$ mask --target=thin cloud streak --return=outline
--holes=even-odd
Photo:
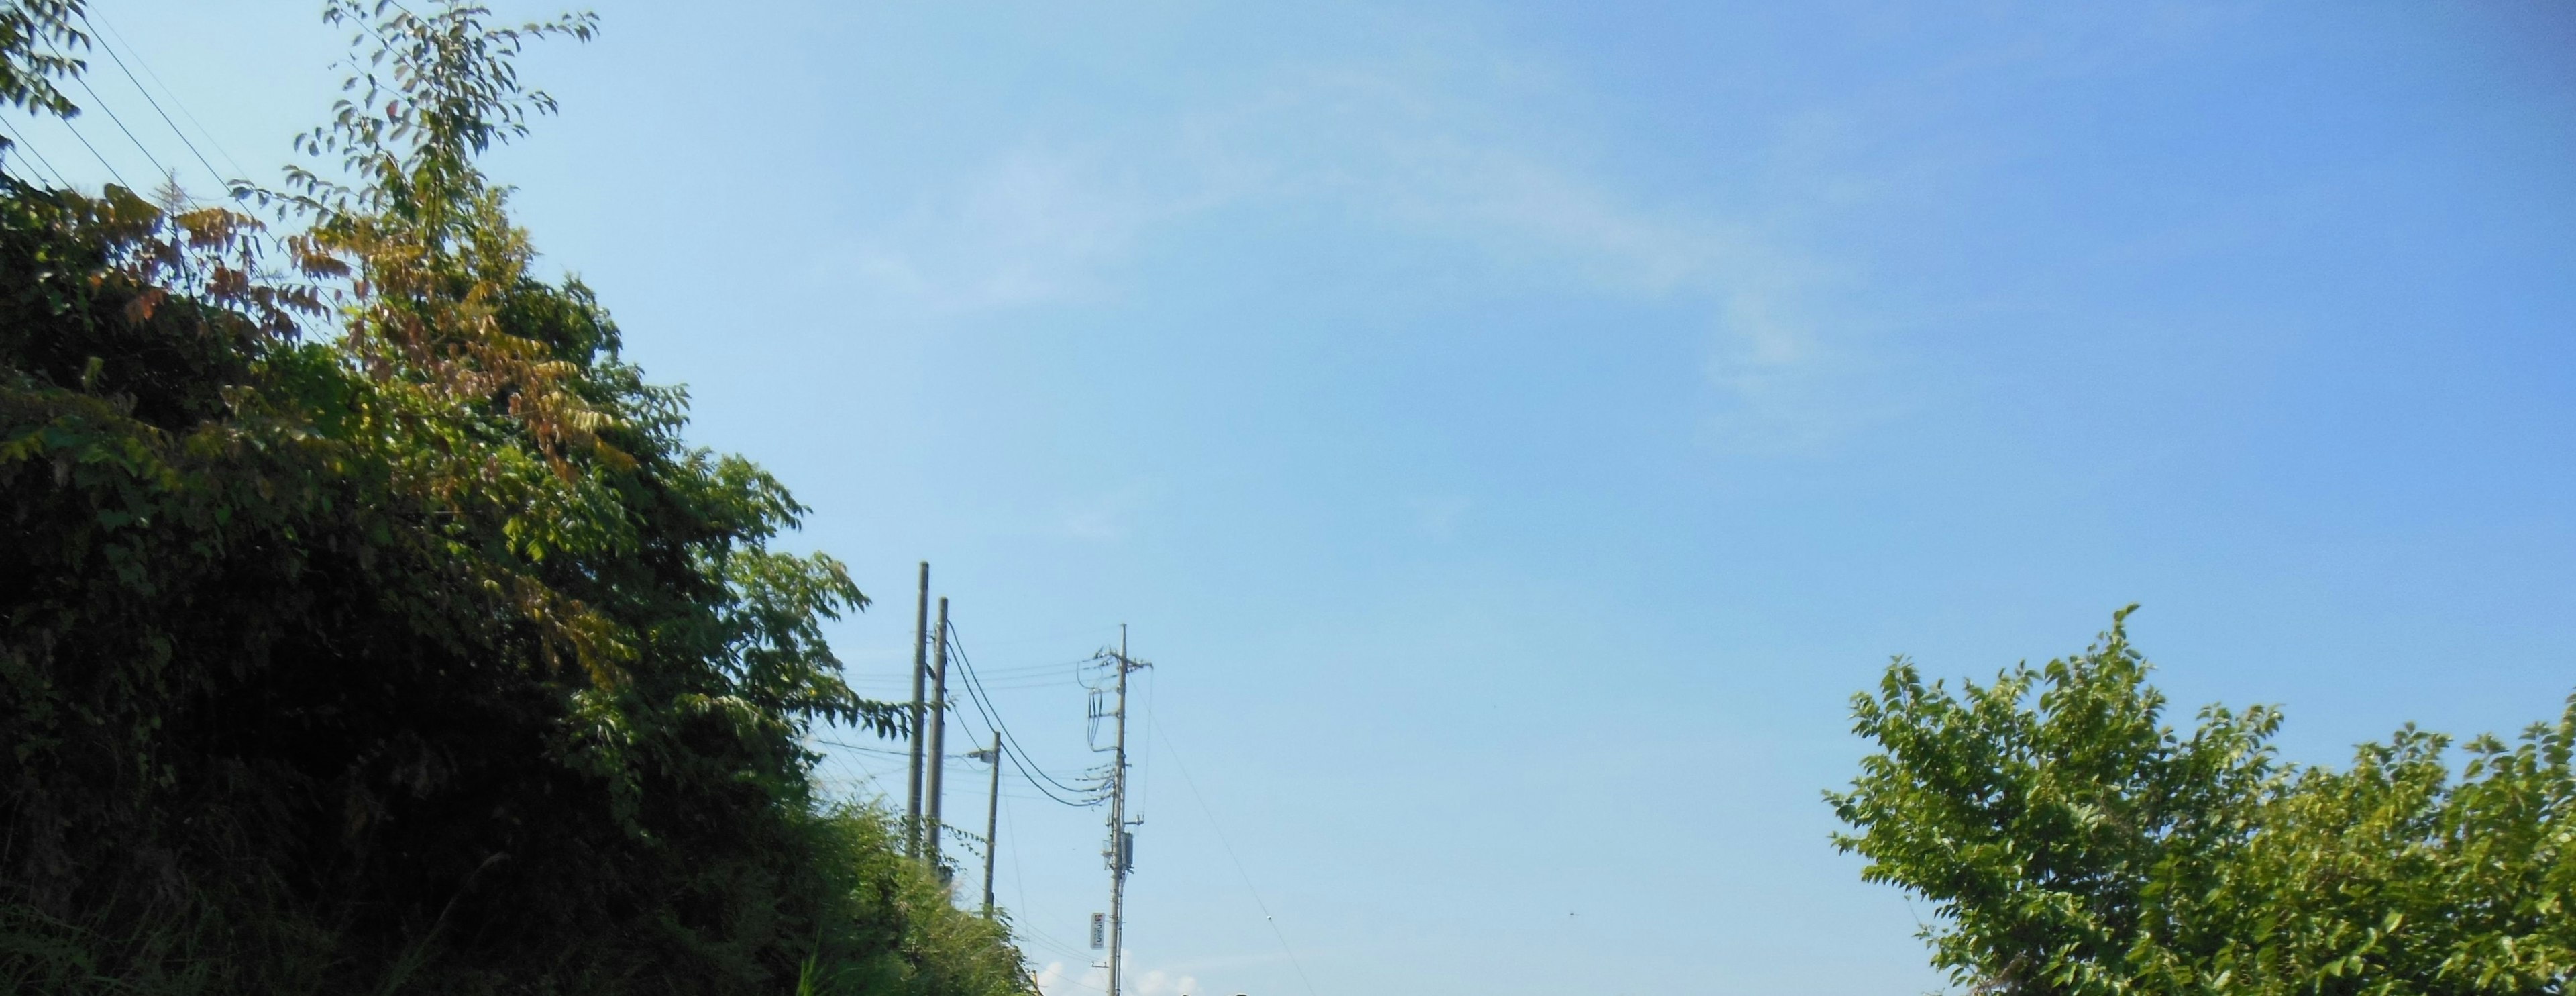
[[[1554,153],[1546,122],[1507,120],[1511,95],[1442,78],[1437,71],[1377,70],[1309,70],[1292,74],[1253,97],[1181,116],[1145,138],[1109,145],[1024,140],[856,240],[821,269],[852,278],[865,305],[890,318],[935,319],[1103,304],[1137,292],[1126,271],[1142,246],[1222,211],[1342,220],[1395,237],[1449,244],[1515,283],[1631,302],[1664,303],[1705,315],[1709,384],[1722,410],[1717,434],[1795,447],[1830,438],[1868,416],[1846,397],[1837,317],[1815,302],[1840,275],[1749,222],[1645,201]],[[1791,132],[1780,142],[1800,146],[1813,137]]]

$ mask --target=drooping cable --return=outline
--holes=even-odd
[[[0,138],[6,138],[11,149],[23,151],[32,157],[40,170],[40,179],[45,179],[57,188],[67,188],[69,184],[60,171],[51,166],[50,162],[33,146],[26,142],[21,133],[15,132],[0,132]]]
[[[106,52],[152,108],[207,171],[211,179],[220,184],[225,180],[222,172],[213,167],[184,132],[176,124],[126,64],[114,47],[107,44],[105,37],[100,37],[96,25],[92,24],[93,37],[98,40],[100,49]],[[84,24],[90,23],[86,11],[81,11]]]
[[[107,172],[114,177],[119,185],[131,190],[133,185],[123,178],[121,174],[67,118],[62,121],[65,127]]]
[[[200,133],[234,168],[239,178],[247,179],[249,172],[229,152],[211,130],[196,118],[175,90],[162,81],[138,49],[125,39],[112,22],[85,10],[81,13],[84,19],[103,29],[121,45],[134,54],[137,63],[143,71],[163,92]]]
[[[1103,800],[1099,798],[1089,798],[1067,799],[1057,795],[1045,784],[1040,782],[1037,775],[1031,773],[1031,767],[1023,762],[1017,751],[1006,747],[1004,754],[1029,783],[1048,799],[1062,805],[1073,808],[1091,808],[1100,804]]]
[[[991,702],[969,658],[955,632],[953,621],[942,637],[961,667],[970,699],[991,726],[1002,735],[1006,754],[1013,755],[1013,763],[1035,783],[1039,777],[1063,792],[1079,796],[1094,796],[1106,790],[1105,786],[1080,787],[1069,785],[1038,768],[1035,775],[1029,775],[1034,762],[1005,723],[1000,720],[999,711]],[[1101,800],[1093,799],[1081,805],[1095,805]]]
[[[1104,801],[1096,795],[1099,789],[1088,790],[1067,785],[1050,775],[1028,758],[1007,726],[999,721],[998,713],[984,697],[961,645],[954,641],[953,624],[943,637],[961,665],[970,699],[1003,739],[1005,756],[1030,784],[1051,801],[1073,808],[1090,808]],[[1076,797],[1072,800],[1058,795],[1056,788]]]
[[[884,748],[867,746],[828,738],[816,737],[813,742],[841,749],[899,758],[909,758],[909,752]],[[952,753],[944,756],[952,760],[968,760],[973,755]]]
[[[122,120],[87,83],[85,78],[76,75],[71,78],[91,97],[94,103],[129,140],[156,170],[165,177],[171,175],[171,171],[163,165],[129,128],[123,124]]]
[[[1310,996],[1314,996],[1315,990],[1300,960],[1288,942],[1230,842],[1221,825],[1196,784],[1180,752],[1167,733],[1160,730],[1158,724],[1149,724],[1149,729],[1171,753],[1187,787],[1199,805],[1246,888],[1264,917],[1284,953],[1289,959]]]

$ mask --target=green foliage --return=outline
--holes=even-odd
[[[1991,685],[1926,683],[1911,662],[1892,663],[1876,694],[1854,697],[1855,732],[1879,744],[1849,791],[1826,796],[1856,833],[1835,835],[1837,847],[1869,859],[1863,877],[1893,884],[1933,902],[1939,921],[1925,930],[1935,963],[1972,991],[2007,993],[2184,993],[2301,994],[2564,993],[2576,968],[2576,920],[2566,908],[2576,889],[2576,779],[2568,764],[2576,736],[2576,696],[2557,725],[2532,726],[2515,747],[2481,736],[2455,773],[2443,737],[2407,727],[2385,744],[2365,744],[2348,772],[2283,765],[2267,746],[2280,721],[2274,710],[2205,708],[2187,737],[2162,722],[2165,698],[2146,682],[2149,665],[2126,641],[2123,609],[2101,641],[2081,656],[2003,672]]]
[[[0,0],[0,104],[65,117],[75,116],[79,110],[52,82],[74,75],[84,68],[82,61],[66,53],[87,46],[88,36],[73,25],[83,17],[84,0]]]
[[[685,398],[620,359],[617,328],[585,286],[536,278],[531,248],[472,159],[549,105],[519,87],[508,60],[524,37],[590,31],[586,17],[525,29],[490,29],[479,7],[335,3],[328,16],[359,29],[361,94],[307,148],[344,153],[344,180],[294,173],[291,192],[264,196],[306,227],[280,240],[233,212],[151,204],[116,186],[97,198],[0,180],[0,637],[0,991],[144,993],[814,991],[993,994],[1026,990],[1002,929],[964,915],[892,848],[877,814],[825,807],[812,794],[806,735],[817,722],[896,732],[900,713],[850,692],[820,627],[866,602],[838,562],[770,547],[804,512],[779,482],[746,461],[684,444]],[[15,80],[50,71],[9,53]]]

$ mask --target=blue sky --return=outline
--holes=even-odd
[[[1845,704],[1898,652],[1939,674],[1972,675],[2080,650],[2121,604],[2177,702],[2283,705],[2289,756],[2323,764],[2407,721],[2467,734],[2550,718],[2576,683],[2576,279],[2576,14],[2563,4],[1343,4],[606,4],[596,44],[545,46],[525,67],[565,111],[492,160],[550,263],[598,288],[646,369],[693,392],[697,440],[763,461],[815,509],[800,542],[843,557],[880,602],[836,637],[863,688],[901,694],[914,562],[926,559],[1016,736],[1056,772],[1091,764],[1073,662],[1133,625],[1136,652],[1159,665],[1139,690],[1139,859],[1129,927],[1135,994],[1889,993],[1933,990],[1908,904],[1831,850],[1821,793],[1854,771]],[[228,153],[267,178],[334,95],[339,42],[308,6],[98,2],[98,11]],[[1000,888],[1054,994],[1085,991],[1087,915],[1104,905],[1099,820],[1008,782]],[[106,64],[99,95],[167,163],[189,155]],[[66,131],[8,118],[54,164],[93,183],[101,169]],[[899,784],[899,761],[846,750],[827,769],[842,792]],[[80,131],[128,176],[152,171],[102,113]],[[956,762],[952,822],[981,819],[981,767]]]

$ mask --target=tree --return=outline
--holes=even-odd
[[[1863,878],[1893,884],[1933,902],[1939,921],[1925,930],[1935,964],[1972,991],[2006,993],[2563,993],[2576,966],[2576,929],[2566,907],[2576,888],[2576,785],[2568,765],[2576,734],[2576,696],[2558,723],[2531,727],[2515,747],[2481,736],[2456,775],[2445,759],[2447,739],[2408,727],[2385,744],[2363,745],[2348,772],[2282,764],[2268,744],[2281,719],[2275,710],[2204,708],[2188,737],[2162,722],[2166,699],[2145,681],[2150,667],[2126,639],[2124,609],[2098,643],[2079,656],[2005,671],[1990,685],[1926,683],[1910,661],[1893,662],[1875,693],[1854,697],[1855,732],[1879,745],[1849,789],[1826,797],[1854,833],[1836,834],[1836,846],[1869,859]]]
[[[1025,990],[1008,938],[949,907],[925,874],[892,855],[876,815],[821,804],[803,736],[818,722],[897,731],[898,711],[852,694],[821,634],[825,621],[866,605],[839,562],[770,547],[805,512],[779,482],[747,461],[685,444],[685,398],[621,359],[616,325],[584,285],[536,278],[530,242],[474,159],[552,105],[519,84],[510,60],[528,39],[591,33],[588,16],[497,28],[481,8],[448,2],[430,11],[341,0],[325,16],[354,30],[351,98],[303,147],[339,159],[336,175],[294,170],[285,191],[241,191],[303,227],[276,239],[253,217],[108,189],[96,199],[0,176],[0,515],[0,740],[0,989],[47,992],[627,991],[776,992],[792,986],[963,995]],[[44,79],[46,65],[17,61],[12,79]]]
[[[64,53],[86,46],[88,37],[73,25],[83,17],[83,0],[6,0],[0,3],[0,104],[68,117],[78,114],[78,108],[52,81],[78,74],[84,67],[82,62]]]

